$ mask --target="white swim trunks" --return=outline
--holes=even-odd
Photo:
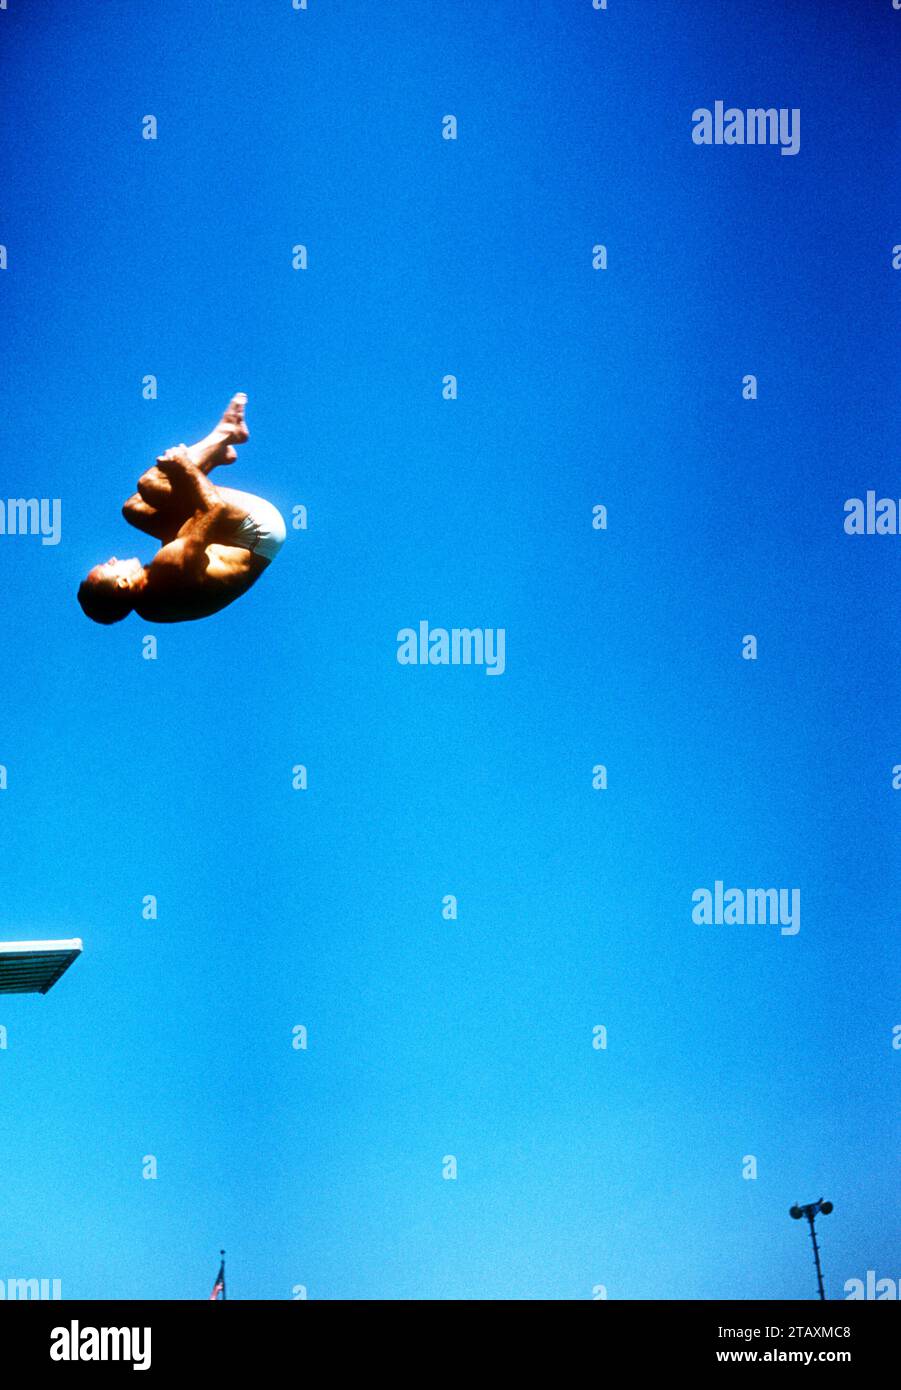
[[[227,543],[244,548],[271,561],[278,553],[286,538],[286,523],[277,508],[266,500],[252,494],[226,487],[219,487],[218,490],[226,501],[245,512],[244,520],[237,527]]]

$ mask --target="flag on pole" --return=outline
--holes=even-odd
[[[219,1271],[211,1293],[209,1297],[209,1301],[215,1301],[220,1299],[225,1302],[226,1296],[224,1250],[220,1252],[222,1257]]]

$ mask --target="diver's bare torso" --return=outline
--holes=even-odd
[[[146,570],[146,584],[135,597],[134,610],[145,620],[159,623],[188,621],[209,616],[223,609],[248,590],[268,566],[268,560],[241,547],[213,542],[206,543],[193,536],[190,521],[174,540],[161,547]]]

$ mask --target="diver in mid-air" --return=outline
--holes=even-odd
[[[137,559],[111,559],[92,568],[79,587],[78,599],[85,614],[98,623],[113,624],[133,611],[147,621],[164,623],[197,619],[216,613],[248,590],[273,560],[286,539],[285,521],[278,510],[264,498],[211,483],[208,474],[216,467],[235,462],[238,446],[249,438],[244,412],[247,396],[235,394],[215,429],[196,445],[171,447],[138,481],[136,493],[124,504],[123,515],[132,525],[161,542],[158,552],[146,567]]]

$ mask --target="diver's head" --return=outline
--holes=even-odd
[[[112,556],[108,561],[92,568],[79,587],[78,600],[85,614],[95,622],[107,625],[123,620],[133,608],[136,591],[144,586],[145,578],[144,567],[137,558],[122,560]]]

